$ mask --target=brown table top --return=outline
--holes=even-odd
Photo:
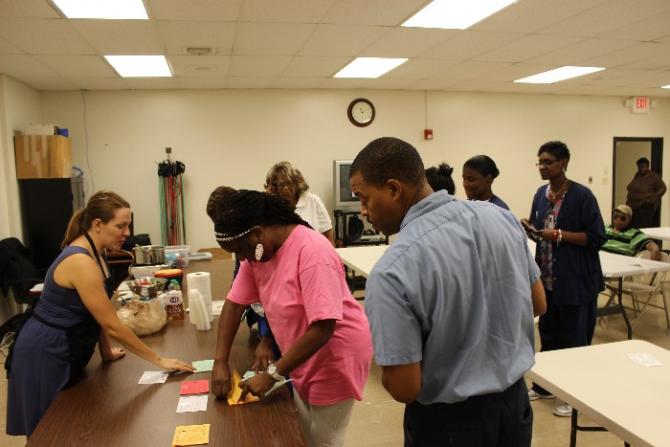
[[[84,379],[72,387],[63,391],[51,405],[29,441],[27,446],[138,446],[142,447],[171,446],[176,425],[210,424],[210,446],[251,446],[255,445],[285,447],[305,445],[299,426],[295,407],[287,389],[282,388],[261,402],[229,407],[225,401],[217,401],[210,392],[206,412],[176,414],[181,380],[211,379],[210,372],[170,377],[165,384],[141,385],[137,383],[145,370],[156,370],[155,366],[131,354],[116,362],[102,363],[97,352],[87,367]],[[163,355],[177,357],[185,361],[209,359],[213,356],[216,334],[216,327],[209,331],[198,331],[187,320],[170,322],[160,333],[142,338],[145,343]],[[254,341],[250,339],[246,324],[241,324],[231,354],[231,366],[242,374],[252,363]]]

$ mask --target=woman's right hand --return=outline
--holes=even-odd
[[[266,370],[270,362],[274,362],[273,340],[270,336],[265,336],[260,338],[261,339],[255,351],[255,360],[251,368],[252,370],[257,372]]]
[[[176,370],[187,372],[194,372],[194,369],[191,364],[186,363],[176,359],[166,358],[160,357],[156,363],[157,366],[164,370],[173,371],[178,371]]]
[[[218,399],[226,399],[231,389],[230,371],[227,362],[216,360],[212,371],[211,382],[212,392],[216,397]]]

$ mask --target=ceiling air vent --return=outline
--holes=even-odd
[[[185,47],[185,51],[188,55],[197,56],[207,56],[214,55],[216,52],[214,48],[210,47],[187,47],[186,49]]]

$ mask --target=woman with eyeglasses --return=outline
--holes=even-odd
[[[252,303],[261,302],[283,356],[243,383],[243,397],[249,392],[261,397],[277,382],[290,373],[294,387],[294,398],[302,428],[309,446],[343,446],[345,432],[351,416],[354,400],[361,400],[372,356],[371,334],[363,308],[353,298],[346,283],[343,265],[333,246],[324,238],[312,230],[287,201],[278,196],[256,191],[241,190],[220,198],[214,209],[215,235],[218,243],[224,250],[235,253],[241,262],[240,270],[227,297],[219,322],[214,368],[212,374],[212,392],[219,398],[226,397],[231,386],[228,362],[231,346],[244,311]]]
[[[570,155],[568,147],[561,141],[552,141],[544,144],[538,150],[538,165],[541,178],[549,183],[540,187],[533,198],[530,219],[523,219],[522,223],[530,237],[537,242],[535,259],[541,269],[541,278],[546,292],[547,312],[539,318],[539,329],[542,351],[590,345],[595,327],[598,295],[605,287],[598,252],[606,240],[605,229],[596,198],[588,188],[567,178],[566,173]],[[555,397],[535,383],[528,396],[532,400]],[[554,408],[554,415],[570,417],[573,409],[563,402]]]
[[[265,190],[269,193],[278,195],[284,198],[295,208],[295,212],[315,230],[322,234],[334,245],[334,239],[332,223],[329,215],[321,199],[315,194],[309,192],[309,186],[305,180],[301,172],[287,161],[283,161],[274,165],[268,172],[266,176]]]
[[[607,242],[602,246],[602,250],[618,254],[629,256],[634,256],[644,250],[649,250],[652,259],[657,260],[661,259],[661,252],[659,246],[640,230],[631,226],[632,219],[634,214],[633,210],[627,205],[622,204],[617,206],[613,212],[612,219],[612,224],[606,228]]]

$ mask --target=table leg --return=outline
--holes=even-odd
[[[578,413],[576,409],[572,408],[571,422],[570,443],[570,447],[576,447],[576,441],[578,426]]]
[[[626,313],[626,311],[622,301],[623,277],[618,278],[618,301],[625,323],[627,327],[627,331],[628,339],[631,340],[632,338],[632,327]]]
[[[617,305],[611,305],[613,300],[611,297],[610,299],[605,307],[599,308],[597,310],[597,317],[600,317],[617,314],[621,314],[623,316],[627,329],[627,335],[629,340],[632,339],[632,327],[627,315],[622,299],[623,282],[623,278],[617,278],[618,283],[617,292]]]

